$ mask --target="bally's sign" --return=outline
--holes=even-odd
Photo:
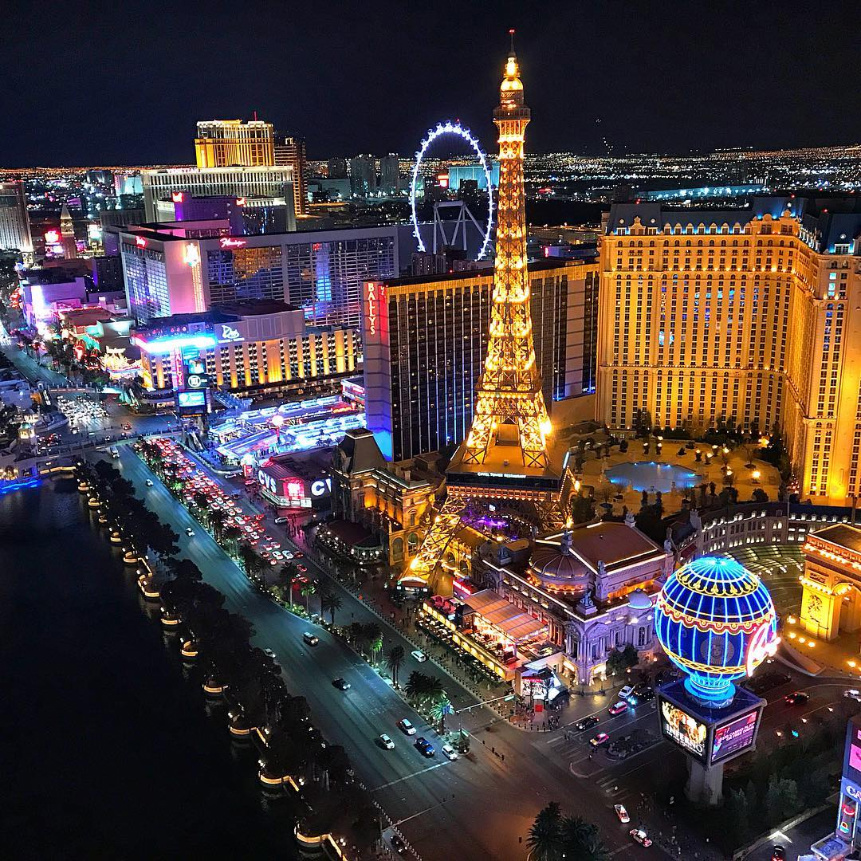
[[[385,289],[384,285],[374,282],[366,282],[365,311],[366,334],[372,336],[377,334],[379,327],[379,320],[380,308],[385,299]]]

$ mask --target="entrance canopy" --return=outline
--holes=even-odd
[[[488,589],[476,593],[468,598],[465,604],[478,616],[488,624],[499,631],[503,636],[515,643],[530,638],[547,627],[545,623],[538,620],[512,604],[492,590]]]

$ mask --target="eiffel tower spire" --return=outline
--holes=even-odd
[[[472,427],[447,469],[447,499],[427,533],[421,549],[400,581],[406,587],[427,585],[444,594],[451,590],[451,576],[442,570],[445,549],[462,524],[463,511],[470,502],[501,502],[515,505],[526,504],[545,513],[552,509],[555,519],[562,521],[560,502],[566,488],[567,462],[550,452],[551,425],[545,404],[534,349],[527,264],[524,175],[523,171],[524,135],[531,116],[526,103],[511,31],[511,46],[500,87],[500,102],[492,114],[499,131],[500,180],[498,194],[495,265],[489,338],[484,370],[478,384]]]

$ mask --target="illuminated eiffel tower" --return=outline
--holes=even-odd
[[[419,554],[398,582],[409,589],[426,586],[442,594],[451,594],[451,576],[444,563],[445,548],[459,529],[466,505],[494,503],[530,509],[537,527],[563,523],[563,500],[571,488],[565,450],[554,452],[551,440],[551,425],[545,404],[534,350],[527,265],[523,161],[525,129],[530,120],[513,43],[500,89],[500,103],[494,111],[494,123],[498,126],[500,172],[498,196],[495,267],[488,349],[483,373],[479,381],[472,427],[446,470],[447,498],[436,518],[430,526]]]

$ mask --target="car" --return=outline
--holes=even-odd
[[[414,657],[416,661],[420,662],[424,662],[428,660],[428,656],[420,650],[413,650],[411,653],[412,657]]]
[[[645,847],[651,846],[652,842],[643,829],[633,828],[629,833],[635,842]]]
[[[257,483],[255,480],[251,479],[252,480],[247,480],[244,482],[244,486],[248,488],[250,488],[256,485]]]
[[[342,678],[336,678],[332,683],[335,687],[342,691],[346,691],[351,688],[351,684]]]
[[[418,737],[415,742],[415,746],[425,757],[430,758],[435,756],[435,750],[431,743],[423,737]]]
[[[592,715],[581,720],[574,724],[575,729],[578,731],[584,731],[590,729],[599,723],[599,719],[597,715]]]
[[[154,482],[150,479],[146,479],[145,484],[148,487],[152,487],[154,486]]]
[[[610,737],[607,733],[602,732],[598,734],[590,740],[590,745],[596,748],[604,745],[608,742]]]
[[[317,636],[310,632],[305,631],[302,636],[305,643],[311,646],[315,646],[320,642]]]
[[[630,817],[624,805],[620,804],[616,804],[614,807],[615,812],[621,823],[626,824],[630,822]]]
[[[393,849],[399,854],[402,854],[406,846],[405,842],[396,834],[393,834],[390,841]]]
[[[191,527],[187,527],[189,528],[186,528],[185,532],[188,537],[194,537],[195,533],[194,531]]]
[[[401,731],[408,735],[415,735],[416,729],[408,719],[404,718],[399,721],[397,725]]]
[[[620,700],[615,703],[610,707],[609,707],[608,711],[611,716],[617,716],[623,714],[628,711],[629,707],[628,703]]]
[[[294,553],[294,558],[300,558],[304,557],[304,553],[298,551]]]
[[[847,689],[843,695],[845,698],[849,698],[861,702],[861,692],[857,689]]]
[[[395,745],[391,737],[384,733],[378,737],[378,742],[386,749],[390,750],[395,748]]]
[[[773,845],[771,853],[771,861],[785,861],[786,857],[786,853],[784,848],[780,845]]]
[[[619,695],[620,700],[627,700],[630,696],[634,694],[634,686],[630,685],[625,685],[619,692],[618,697]]]
[[[276,659],[276,657],[275,653],[272,649],[268,648],[267,648],[263,650],[264,652],[269,658]]]
[[[280,516],[275,518],[274,523],[280,525],[280,524],[284,524],[288,522],[288,518],[284,516]]]
[[[810,698],[809,694],[801,691],[797,691],[783,697],[785,702],[790,705],[801,705],[807,703]]]
[[[451,761],[458,760],[458,754],[450,744],[442,744],[441,750],[444,756]]]

